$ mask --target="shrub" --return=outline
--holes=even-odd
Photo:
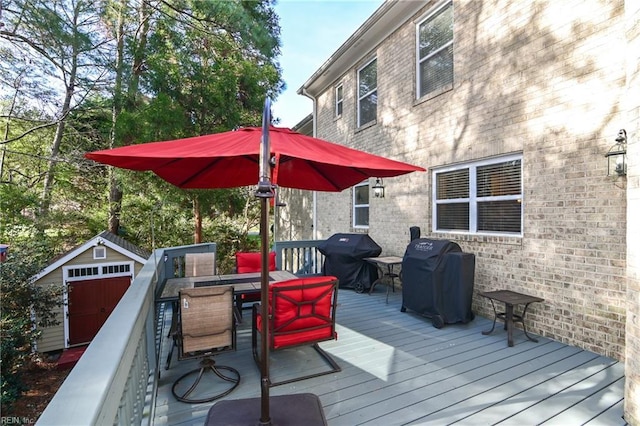
[[[42,245],[31,243],[12,245],[6,262],[0,264],[0,302],[1,316],[0,320],[1,364],[1,406],[8,406],[19,397],[24,388],[20,378],[20,372],[28,358],[34,354],[34,343],[41,333],[42,328],[60,323],[55,316],[55,311],[62,303],[62,285],[43,287],[35,285],[32,278],[42,269],[50,255],[49,251]]]

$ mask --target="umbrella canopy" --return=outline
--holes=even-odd
[[[140,171],[152,171],[161,178],[178,187],[190,189],[226,188],[255,185],[260,166],[260,144],[263,132],[262,127],[248,127],[234,131],[162,142],[147,143],[88,153],[84,156],[90,159],[117,167]],[[321,191],[342,191],[370,177],[392,177],[416,171],[425,171],[424,168],[378,156],[301,134],[288,129],[271,126],[269,130],[270,152],[275,161],[271,182],[275,185],[282,187]]]

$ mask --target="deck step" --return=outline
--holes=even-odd
[[[61,355],[57,362],[57,370],[64,370],[73,368],[78,361],[86,350],[87,346],[82,346],[66,349],[64,350]]]

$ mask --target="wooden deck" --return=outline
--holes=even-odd
[[[321,344],[342,367],[342,372],[272,388],[271,395],[311,392],[319,396],[329,425],[417,425],[422,424],[501,425],[623,425],[624,363],[541,337],[538,343],[528,341],[520,329],[514,332],[515,347],[507,347],[506,331],[497,326],[492,335],[484,336],[480,332],[490,328],[491,320],[479,317],[468,324],[449,324],[440,329],[433,328],[430,320],[411,313],[400,313],[401,295],[399,291],[390,294],[389,303],[385,304],[385,287],[380,285],[372,295],[358,294],[350,290],[339,290],[338,340]],[[175,352],[170,371],[164,370],[164,358],[170,343],[165,337],[161,357],[163,366],[156,401],[153,425],[202,425],[212,403],[193,405],[177,402],[171,393],[171,386],[175,379],[197,364],[193,361],[177,361]],[[245,318],[238,331],[238,351],[216,356],[217,364],[233,366],[242,374],[241,384],[227,399],[260,397],[259,372],[252,359],[250,336],[250,310],[244,310]],[[309,349],[271,353],[271,378],[279,380],[299,368],[307,370],[324,366],[315,353]],[[166,314],[164,324],[171,320]]]

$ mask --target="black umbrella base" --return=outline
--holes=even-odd
[[[319,399],[314,393],[274,396],[269,398],[271,423],[274,426],[326,426],[327,422]],[[249,398],[251,399],[230,400],[218,401],[209,411],[206,420],[205,426],[248,426],[260,424],[261,410],[261,398]]]

